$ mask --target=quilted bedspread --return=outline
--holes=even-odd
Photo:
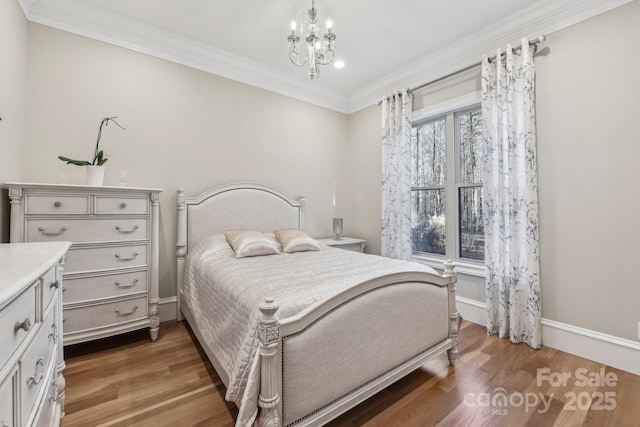
[[[432,269],[424,265],[342,250],[322,245],[320,251],[314,251],[243,258],[237,258],[223,235],[214,235],[202,239],[190,249],[186,262],[183,295],[192,313],[192,317],[207,344],[215,353],[229,377],[226,399],[235,402],[240,410],[236,426],[249,426],[253,424],[258,408],[259,381],[257,323],[260,313],[258,307],[269,296],[280,306],[278,318],[282,319],[296,314],[317,301],[326,299],[362,282],[386,274],[411,271],[437,273]]]

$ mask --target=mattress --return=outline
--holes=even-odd
[[[191,248],[186,260],[183,293],[184,302],[188,305],[197,328],[208,346],[215,354],[229,378],[227,386],[226,399],[235,403],[240,409],[237,425],[251,425],[257,413],[257,404],[259,389],[259,361],[257,328],[260,304],[268,297],[273,298],[280,308],[278,314],[280,319],[295,315],[316,302],[322,301],[362,282],[387,274],[416,271],[437,274],[435,270],[424,265],[343,250],[321,245],[321,250],[315,251],[242,258],[237,258],[223,235],[219,234],[204,238]]]

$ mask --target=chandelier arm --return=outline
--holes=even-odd
[[[300,56],[298,52],[290,51],[289,54],[289,58],[292,63],[297,66],[301,66],[305,65],[308,61],[308,57],[305,57],[303,61],[301,62],[300,63],[298,59]]]
[[[316,55],[317,61],[320,65],[327,65],[332,63],[335,58],[335,54],[333,50],[327,50],[324,54]]]

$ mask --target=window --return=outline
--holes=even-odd
[[[411,148],[411,162],[412,184],[411,192],[412,214],[412,243],[414,254],[428,257],[434,255],[461,260],[484,261],[484,230],[482,214],[482,126],[480,106],[476,105],[469,108],[459,109],[435,116],[427,117],[415,122],[412,129]]]
[[[445,218],[446,146],[445,117],[441,117],[412,127],[412,139],[411,140],[412,174],[412,245],[414,251],[445,255]]]
[[[458,216],[458,245],[457,252],[459,258],[463,258],[484,261],[484,229],[482,211],[482,120],[480,108],[476,108],[471,110],[455,113],[456,130],[455,145],[458,153],[457,157],[459,162],[456,185],[457,190]]]

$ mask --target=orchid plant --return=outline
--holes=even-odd
[[[72,164],[80,166],[92,165],[101,166],[106,163],[108,159],[104,157],[103,150],[100,150],[99,147],[102,131],[103,126],[107,126],[110,121],[114,123],[123,130],[127,130],[114,119],[119,118],[117,117],[110,117],[104,118],[101,122],[97,136],[97,140],[95,148],[94,155],[92,162],[72,159],[62,156],[57,156],[60,160],[65,162],[68,164]]]

